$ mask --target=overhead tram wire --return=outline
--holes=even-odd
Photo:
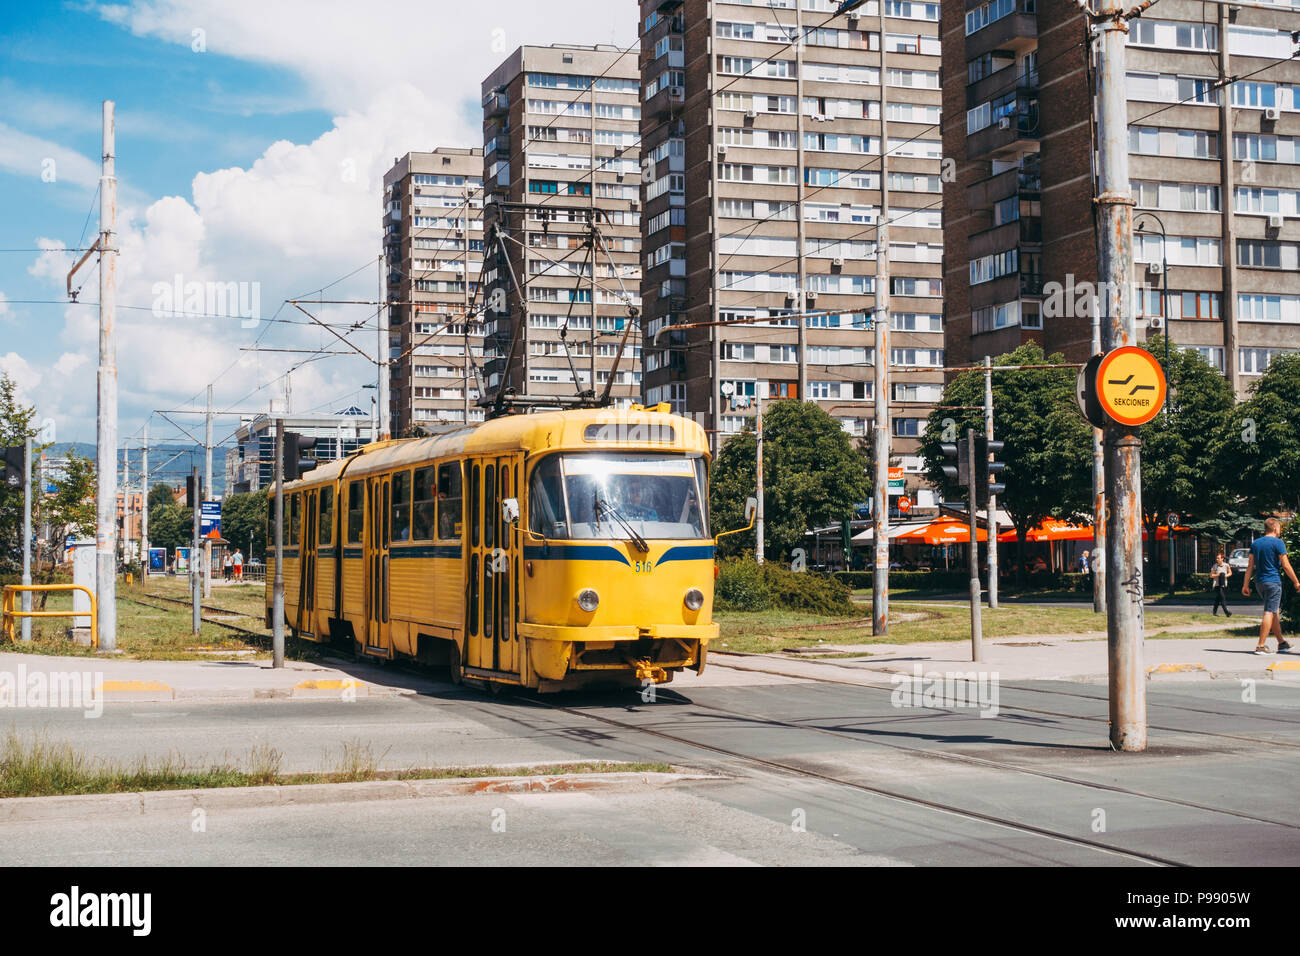
[[[1251,78],[1285,63],[1294,62],[1300,57],[1300,48],[1290,56],[1285,58],[1278,58],[1258,69],[1242,75],[1226,77],[1221,81],[1217,80],[1208,88],[1216,92],[1227,91],[1238,82]],[[1179,101],[1166,104],[1129,122],[1129,128],[1149,118],[1175,107],[1196,101],[1199,97],[1194,94]],[[1231,144],[1226,144],[1227,148],[1231,148]],[[1221,153],[1225,147],[1221,144]],[[1220,42],[1225,42],[1222,38]]]

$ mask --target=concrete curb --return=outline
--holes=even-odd
[[[359,682],[337,681],[304,681],[292,686],[262,687],[175,688],[155,681],[104,681],[103,697],[104,703],[151,703],[190,700],[232,701],[237,700],[289,699],[330,700],[350,701],[361,698],[383,698],[414,695],[419,692],[415,688],[377,686]],[[154,685],[148,688],[125,688],[109,686],[122,684],[141,685]],[[346,685],[337,687],[326,685]]]
[[[351,783],[266,786],[0,799],[0,824],[65,820],[87,815],[127,817],[164,813],[188,813],[195,809],[212,810],[298,805],[310,805],[492,794],[534,793],[585,791],[618,792],[665,786],[688,781],[713,781],[726,779],[712,774],[616,772],[604,773],[433,779],[404,781],[385,780]]]

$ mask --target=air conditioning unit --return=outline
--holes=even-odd
[[[835,257],[832,262],[833,266],[840,267],[844,266],[844,257]]]
[[[1164,270],[1164,263],[1159,261],[1148,263],[1147,269],[1149,274],[1154,276],[1163,274]]]
[[[1284,216],[1280,214],[1271,214],[1268,218],[1268,228],[1274,230],[1279,230],[1283,227],[1284,221]]]
[[[1274,107],[1269,107],[1264,110],[1263,119],[1269,122],[1276,122],[1280,116],[1280,112],[1278,108]]]
[[[1011,118],[1008,116],[999,117],[998,124],[1000,130],[1009,130],[1011,127]]]
[[[1148,328],[1151,330],[1159,330],[1164,328],[1165,322],[1164,318],[1160,316],[1151,316],[1148,320]]]
[[[669,88],[669,99],[684,99],[685,95],[684,87],[674,86]]]
[[[719,156],[724,156],[727,152],[727,147],[724,143],[717,146],[717,152]]]
[[[786,292],[786,297],[787,301],[797,301],[800,292],[796,289],[791,289]]]
[[[756,110],[750,109],[745,113],[746,119],[755,120],[758,114]]]
[[[817,298],[817,291],[809,290],[806,294],[807,302],[815,302]]]

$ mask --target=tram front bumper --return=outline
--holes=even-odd
[[[718,624],[581,627],[519,623],[517,633],[528,641],[528,652],[533,670],[543,679],[560,680],[573,671],[601,670],[635,672],[637,679],[661,683],[669,679],[669,671],[690,667],[702,671],[707,643],[719,636]]]

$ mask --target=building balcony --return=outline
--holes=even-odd
[[[995,50],[1007,50],[1019,53],[1029,50],[1037,45],[1037,20],[1033,0],[1022,0],[1017,5],[1016,11],[996,21],[966,37],[966,61],[971,60]]]
[[[682,107],[685,101],[685,90],[681,87],[670,86],[662,89],[649,99],[644,105],[644,113],[653,117],[663,117]]]
[[[967,160],[977,160],[1013,154],[1036,148],[1039,134],[1039,112],[1036,98],[1018,99],[1015,112],[999,117],[988,126],[967,136]]]
[[[489,93],[483,100],[483,106],[485,117],[492,118],[507,114],[509,109],[509,97],[503,90],[497,90]]]

